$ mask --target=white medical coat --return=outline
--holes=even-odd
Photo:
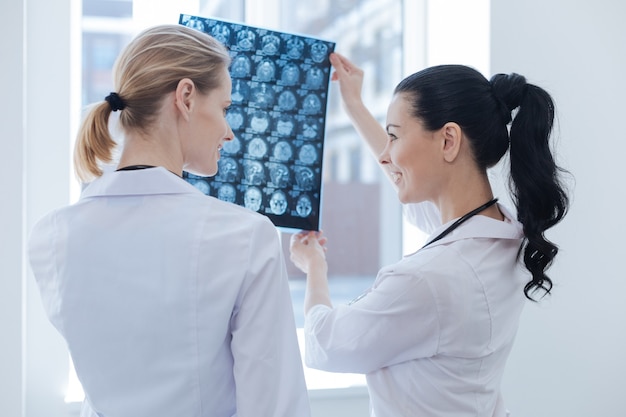
[[[500,384],[506,361],[513,343],[525,299],[523,288],[529,276],[517,259],[522,237],[522,227],[504,207],[500,206],[507,220],[501,221],[478,215],[471,218],[446,237],[390,266],[381,269],[369,293],[350,305],[340,305],[332,308],[322,305],[314,306],[305,317],[305,360],[308,366],[328,371],[366,373],[371,402],[372,416],[381,417],[415,416],[460,417],[492,416],[501,417],[507,415],[500,396]],[[410,221],[432,233],[431,240],[450,224],[441,225],[435,205],[427,203],[407,206],[407,214]]]
[[[285,266],[276,230],[268,219],[247,209],[206,196],[185,181],[162,168],[141,170],[107,173],[85,188],[78,203],[49,214],[34,227],[29,244],[30,261],[49,318],[66,340],[79,378],[87,394],[83,415],[109,417],[310,416]]]

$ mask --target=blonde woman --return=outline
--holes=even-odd
[[[231,102],[231,82],[228,71],[229,56],[224,47],[208,35],[176,24],[146,29],[129,44],[115,63],[115,91],[91,109],[81,128],[75,149],[75,165],[79,178],[88,184],[77,203],[49,214],[34,227],[29,244],[30,261],[49,318],[67,342],[79,378],[86,393],[82,416],[116,417],[229,416],[309,416],[309,407],[297,342],[284,262],[275,228],[266,218],[247,209],[206,196],[181,178],[183,170],[205,176],[215,175],[221,146],[234,137],[224,115]],[[107,127],[111,112],[117,112],[125,140],[116,171],[103,173],[102,165],[111,162],[115,146]]]

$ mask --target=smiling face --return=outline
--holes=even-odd
[[[220,150],[224,142],[232,139],[234,135],[225,117],[226,111],[231,103],[231,80],[226,66],[221,75],[220,86],[206,94],[201,94],[196,90],[195,102],[189,119],[190,131],[184,149],[184,170],[203,176],[212,176],[217,173]]]
[[[438,131],[432,132],[425,129],[421,121],[412,116],[410,103],[403,92],[394,96],[389,106],[387,116],[387,128],[388,137],[386,145],[378,159],[390,176],[398,191],[398,197],[402,203],[415,203],[425,201],[434,201],[441,188],[444,163],[442,152],[443,145],[441,136]]]

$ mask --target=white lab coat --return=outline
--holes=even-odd
[[[268,219],[247,209],[206,196],[185,181],[162,168],[107,173],[85,188],[78,203],[49,214],[34,227],[29,244],[30,261],[49,318],[66,340],[80,380],[87,394],[83,415],[109,417],[306,416],[310,415],[285,267],[276,230]]]
[[[516,258],[522,237],[522,227],[503,206],[499,206],[507,218],[505,222],[478,215],[471,218],[446,237],[390,266],[381,269],[371,290],[355,303],[332,308],[322,305],[314,306],[305,317],[306,362],[308,366],[328,371],[365,373],[371,400],[372,416],[381,417],[414,416],[461,417],[489,416],[504,417],[506,413],[500,397],[500,384],[506,360],[512,346],[525,300],[522,288],[530,276]],[[408,219],[431,232],[433,238],[450,224],[441,225],[435,205],[409,205]]]

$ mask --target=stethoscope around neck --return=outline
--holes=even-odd
[[[418,251],[430,245],[435,242],[440,240],[446,236],[460,226],[464,222],[495,204],[498,200],[498,198],[494,198],[486,203],[462,216],[438,235],[423,246]]]
[[[471,211],[462,216],[444,230],[438,235],[424,245],[414,253],[418,252],[430,245],[442,239],[472,217],[492,206],[498,201],[498,198],[493,198],[493,199]],[[371,290],[370,289],[360,295],[348,303],[348,305],[351,305],[358,301],[367,295]]]

